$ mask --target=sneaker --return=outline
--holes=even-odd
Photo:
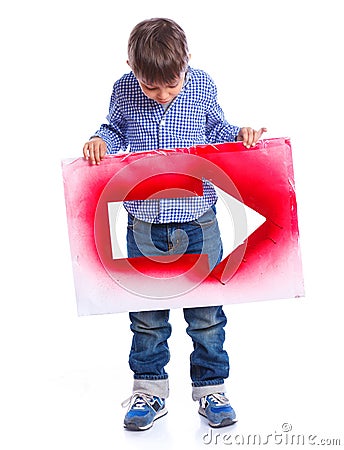
[[[223,427],[231,425],[236,422],[236,415],[234,410],[231,406],[228,400],[223,393],[215,393],[203,397],[200,399],[199,414],[207,418],[210,426],[213,427]]]
[[[124,423],[124,427],[132,431],[142,431],[151,428],[155,420],[167,414],[167,410],[165,406],[165,400],[161,398],[143,393],[137,392],[130,397],[121,404],[124,407],[128,406],[128,410],[125,416]]]

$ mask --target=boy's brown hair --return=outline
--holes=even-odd
[[[185,34],[182,28],[172,20],[163,18],[153,18],[141,22],[135,26],[130,35],[128,45],[128,62],[135,76],[141,80],[149,84],[166,84],[171,83],[180,78],[181,74],[187,70],[189,58],[188,46]]]

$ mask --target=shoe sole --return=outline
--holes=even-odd
[[[232,419],[227,418],[223,419],[220,423],[214,423],[210,421],[209,420],[206,415],[204,411],[200,409],[199,411],[198,411],[200,415],[208,419],[208,424],[213,428],[220,428],[230,426],[236,423],[237,421],[237,419],[232,420]]]
[[[141,426],[141,427],[134,424],[124,424],[124,428],[129,431],[145,431],[151,428],[156,420],[166,415],[168,412],[166,408],[164,408],[156,414],[156,415],[152,422],[145,426]]]

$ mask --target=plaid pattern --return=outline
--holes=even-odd
[[[179,94],[170,105],[166,108],[145,96],[132,72],[126,74],[115,83],[111,97],[107,124],[103,124],[94,135],[102,138],[107,144],[108,153],[113,154],[128,149],[132,152],[191,147],[200,144],[230,142],[235,140],[239,132],[239,127],[231,125],[225,120],[224,114],[217,101],[217,89],[212,79],[203,71],[189,67],[184,86]],[[135,217],[146,222],[157,223],[185,222],[195,220],[199,217],[216,202],[217,197],[214,188],[211,183],[205,180],[203,184],[204,193],[202,197],[141,200],[124,202],[126,209]]]

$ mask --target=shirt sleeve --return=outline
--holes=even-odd
[[[206,126],[206,135],[208,142],[212,143],[233,142],[235,141],[239,133],[240,127],[232,125],[226,120],[223,112],[217,100],[217,90],[216,86],[212,82],[211,87],[212,95],[212,99],[207,117]]]
[[[107,146],[107,154],[113,154],[119,151],[124,151],[128,148],[127,129],[127,123],[121,111],[117,83],[115,83],[110,101],[109,113],[106,118],[108,122],[101,125],[98,131],[95,132],[93,136],[97,136],[101,138],[106,142]]]

